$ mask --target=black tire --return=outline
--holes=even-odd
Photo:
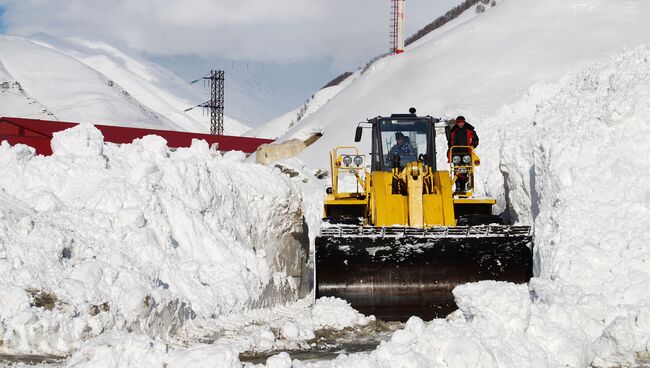
[[[494,224],[503,225],[504,223],[503,219],[497,215],[473,214],[464,215],[460,216],[457,220],[457,226],[470,226],[485,225]]]

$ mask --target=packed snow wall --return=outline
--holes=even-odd
[[[277,170],[243,162],[243,152],[229,152],[223,156],[198,139],[190,148],[170,150],[161,137],[149,136],[126,145],[105,143],[99,130],[90,125],[80,125],[55,135],[52,141],[53,157],[36,156],[30,147],[0,144],[0,345],[4,351],[67,353],[88,338],[110,330],[138,331],[153,337],[173,337],[187,321],[298,299],[304,279],[308,242],[302,212],[301,195],[290,180]]]

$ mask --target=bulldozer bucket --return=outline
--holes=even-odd
[[[383,320],[405,320],[414,315],[428,320],[445,316],[456,309],[452,293],[453,288],[460,284],[482,280],[499,280],[525,284],[532,275],[532,239],[530,226],[515,226],[491,225],[464,227],[439,227],[420,229],[405,227],[379,227],[338,225],[323,227],[316,241],[316,297],[333,296],[347,300],[354,308],[367,315],[372,314]]]

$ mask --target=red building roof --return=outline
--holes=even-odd
[[[132,142],[147,135],[157,135],[167,140],[168,147],[189,147],[193,139],[203,139],[210,145],[217,143],[220,151],[238,150],[247,153],[253,153],[261,144],[270,143],[274,140],[256,138],[207,134],[162,130],[147,129],[113,126],[95,124],[94,126],[102,132],[105,141],[119,144]],[[50,143],[53,133],[67,129],[79,123],[5,117],[0,117],[0,142],[5,140],[14,145],[20,143],[34,147],[39,155],[52,155]]]

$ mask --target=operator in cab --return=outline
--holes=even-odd
[[[416,156],[417,152],[402,132],[396,132],[395,135],[396,143],[390,150],[390,156]]]

